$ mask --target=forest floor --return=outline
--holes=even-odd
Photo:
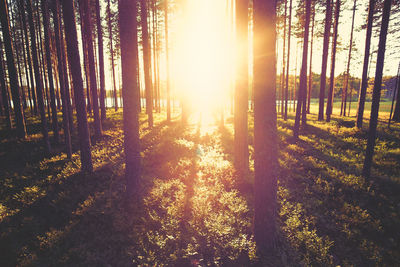
[[[142,177],[140,181],[142,200],[133,204],[133,211],[126,212],[123,147],[122,112],[109,111],[104,127],[105,136],[93,144],[92,151],[95,172],[89,175],[80,173],[78,142],[74,139],[74,153],[72,161],[68,161],[61,145],[53,145],[53,153],[46,157],[42,146],[39,119],[27,118],[29,137],[21,142],[0,125],[0,266],[106,266],[167,265],[183,266],[214,265],[239,266],[257,265],[251,228],[253,208],[252,175],[239,182],[232,166],[233,155],[233,118],[227,118],[224,127],[206,123],[201,125],[194,123],[184,126],[178,121],[166,124],[164,114],[155,114],[155,125],[153,129],[146,128],[145,115],[141,114]],[[361,131],[354,128],[355,119],[334,117],[332,123],[318,122],[312,113],[297,142],[292,140],[293,115],[286,122],[278,118],[280,172],[278,192],[278,233],[276,250],[262,265],[273,266],[313,265],[334,266],[396,266],[400,265],[400,124],[394,124],[389,130],[383,122],[379,127],[371,179],[366,180],[360,175],[363,162],[366,142],[366,128]],[[253,169],[253,121],[249,120],[250,168]]]

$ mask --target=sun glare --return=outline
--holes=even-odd
[[[173,46],[172,66],[175,83],[180,100],[184,102],[189,108],[191,112],[202,114],[203,120],[212,113],[219,112],[224,109],[229,101],[229,90],[232,85],[232,75],[234,68],[234,61],[233,52],[234,48],[232,40],[231,18],[227,1],[204,0],[200,1],[196,0],[187,0],[177,16],[177,31]]]

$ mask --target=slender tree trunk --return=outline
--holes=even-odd
[[[20,90],[18,84],[17,72],[15,64],[14,59],[13,45],[11,40],[9,19],[8,15],[7,6],[6,0],[0,0],[0,17],[2,29],[2,35],[5,47],[9,77],[11,89],[13,104],[17,133],[17,137],[21,138],[25,138],[26,134],[26,130],[24,117],[24,113],[21,105]]]
[[[27,54],[27,58],[29,67],[30,80],[31,86],[31,92],[33,100],[34,108],[34,114],[37,115],[38,113],[38,106],[37,102],[36,89],[34,77],[34,73],[32,63],[32,59],[29,41],[28,33],[27,28],[27,24],[25,14],[25,7],[24,0],[19,0],[19,6],[21,15],[24,34]]]
[[[396,117],[393,116],[392,118],[394,103],[397,95],[397,97],[396,108],[398,104],[399,106],[399,102],[400,84],[400,62],[399,65],[396,81],[396,86],[393,91],[392,101],[391,108],[388,125],[388,128],[390,128],[391,120],[392,120]]]
[[[49,81],[50,98],[50,102],[52,114],[52,126],[54,135],[55,143],[59,143],[59,134],[58,123],[56,103],[54,88],[53,75],[52,67],[51,62],[52,62],[51,57],[50,42],[51,42],[50,38],[49,29],[49,16],[47,0],[41,0],[43,17],[43,21],[45,40],[46,53],[47,69]]]
[[[2,45],[0,42],[0,83],[2,96],[2,100],[4,108],[6,121],[7,128],[10,129],[12,128],[11,112],[11,108],[9,104],[8,97],[8,91],[5,78],[5,74],[4,70],[3,63]]]
[[[97,85],[94,58],[93,40],[92,36],[91,15],[88,3],[88,0],[80,0],[79,2],[83,7],[84,19],[84,23],[83,23],[86,41],[87,46],[88,50],[88,62],[90,81],[90,90],[92,98],[92,102],[94,122],[95,137],[99,139],[102,135],[102,127],[100,117],[100,112],[99,107]]]
[[[313,48],[314,33],[315,19],[315,4],[314,2],[312,9],[311,14],[312,12],[312,27],[311,34],[310,53],[310,62],[309,69],[308,88],[308,92],[307,111],[306,109],[307,114],[310,114],[311,95],[312,90],[313,76],[312,70]]]
[[[336,0],[335,15],[334,29],[334,33],[332,43],[331,65],[330,82],[330,84],[328,94],[326,113],[326,121],[330,123],[332,112],[334,95],[335,77],[335,71],[336,53],[337,45],[338,29],[340,14],[340,10],[341,0]]]
[[[393,115],[392,120],[398,122],[400,121],[400,80],[399,80],[397,84],[397,92],[396,103]],[[400,75],[399,74],[399,79],[400,79]]]
[[[146,0],[140,0],[141,8],[141,18],[142,36],[143,58],[143,62],[145,81],[146,108],[146,112],[148,117],[148,124],[150,128],[153,127],[153,108],[152,91],[151,72],[150,74],[151,68],[150,64],[151,58],[150,51],[149,36],[148,32],[147,13],[147,7]]]
[[[353,38],[354,24],[355,18],[356,4],[356,0],[354,0],[353,13],[351,30],[351,34],[349,47],[349,51],[347,67],[345,79],[344,92],[343,90],[344,95],[343,97],[344,101],[342,105],[343,109],[342,107],[341,115],[346,116],[347,95],[348,89],[349,80],[350,74],[349,72],[350,70],[351,56],[353,44]]]
[[[283,42],[282,62],[282,71],[280,85],[281,91],[280,104],[281,116],[285,117],[284,116],[284,103],[283,105],[284,99],[284,89],[285,79],[285,75],[286,61],[285,63],[286,56],[285,51],[286,53],[286,29],[287,9],[287,0],[285,0],[285,5],[284,10],[285,8],[284,15],[284,23]]]
[[[300,83],[298,93],[298,99],[296,111],[295,123],[293,133],[294,131],[294,138],[298,138],[299,134],[300,124],[300,115],[305,116],[306,112],[305,111],[305,104],[307,89],[307,68],[308,50],[309,28],[311,8],[311,0],[306,0],[306,17],[304,29],[303,51],[302,60],[302,64],[300,74]],[[304,123],[306,119],[302,118],[302,122]],[[301,114],[303,110],[303,115]]]
[[[288,33],[288,43],[287,60],[286,75],[285,90],[284,95],[285,93],[285,104],[284,119],[286,122],[287,118],[288,107],[289,83],[289,77],[290,59],[291,37],[291,33],[292,9],[292,1],[294,0],[290,0],[289,14]]]
[[[100,94],[100,99],[101,119],[102,123],[106,118],[106,111],[105,100],[106,96],[105,83],[104,64],[103,37],[101,21],[100,9],[100,5],[99,0],[96,0],[96,18],[97,26],[98,44],[99,62]]]
[[[110,48],[111,64],[112,72],[113,86],[114,106],[116,112],[118,109],[118,100],[116,84],[115,65],[114,61],[114,57],[113,38],[112,34],[111,13],[110,0],[108,0],[107,10],[108,28],[109,36]]]
[[[64,68],[65,60],[63,59],[64,53],[62,53],[63,48],[63,44],[61,44],[61,38],[59,12],[60,9],[59,4],[59,0],[55,0],[52,6],[54,30],[55,34],[55,39],[58,62],[58,72],[62,102],[63,127],[64,133],[64,137],[66,153],[68,158],[70,159],[72,158],[71,135],[70,128],[69,124],[71,123],[69,116],[68,109],[71,108],[69,104],[69,99],[67,99],[66,88],[67,83],[65,80],[65,73],[64,75],[65,66]]]
[[[166,55],[166,67],[167,75],[166,79],[167,79],[166,83],[167,103],[167,121],[170,122],[171,120],[171,108],[170,83],[170,76],[169,71],[170,73],[169,58],[169,50],[168,45],[169,41],[168,34],[169,31],[168,26],[168,0],[165,0],[164,8],[165,22],[165,35]]]
[[[125,157],[126,167],[125,173],[127,182],[127,199],[136,198],[139,185],[139,179],[141,171],[140,160],[141,162],[140,152],[139,129],[139,125],[137,101],[139,93],[136,78],[136,74],[138,63],[136,59],[137,44],[136,9],[136,1],[126,0],[119,0],[120,27],[121,51],[122,75],[123,104],[124,136]]]
[[[369,65],[370,49],[372,32],[373,22],[374,9],[375,5],[375,0],[369,0],[369,6],[367,22],[367,26],[365,46],[364,57],[363,69],[361,87],[359,95],[358,105],[357,120],[356,127],[360,129],[361,127],[362,129],[364,111],[366,94],[368,83],[368,73]]]
[[[82,77],[78,46],[76,25],[73,0],[65,0],[61,1],[63,8],[63,16],[66,36],[68,36],[67,41],[67,45],[68,55],[73,84],[75,101],[76,109],[77,113],[78,129],[79,141],[81,153],[81,169],[84,171],[92,172],[93,168],[90,145],[90,138],[88,125]]]
[[[324,37],[323,48],[322,63],[322,67],[320,81],[319,105],[318,121],[322,121],[324,118],[324,103],[325,99],[326,77],[327,65],[328,55],[329,43],[331,24],[331,14],[332,16],[331,0],[327,0],[326,3],[326,13],[325,22]]]
[[[241,177],[247,173],[249,165],[248,138],[248,80],[248,0],[236,0],[236,10],[237,54],[239,56],[236,71],[235,96],[234,115],[234,133],[235,167]]]
[[[368,138],[366,150],[366,154],[362,173],[364,177],[370,177],[372,163],[375,143],[376,133],[378,120],[379,106],[381,93],[382,75],[383,71],[385,54],[386,46],[386,40],[390,15],[391,5],[391,0],[385,0],[384,3],[382,19],[379,42],[378,55],[376,67],[375,79],[374,84],[372,101],[371,114],[368,134]]]
[[[278,162],[277,157],[276,92],[276,73],[275,52],[276,34],[275,30],[276,26],[276,1],[270,1],[254,0],[254,38],[259,41],[254,43],[254,124],[254,165],[255,179],[254,183],[255,197],[254,226],[254,234],[258,252],[262,255],[266,254],[274,248],[276,233],[277,193],[277,188]]]

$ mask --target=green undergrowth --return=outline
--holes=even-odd
[[[278,219],[276,248],[266,260],[257,259],[252,231],[253,204],[253,121],[249,115],[250,174],[242,179],[238,177],[233,167],[233,118],[227,118],[223,127],[213,125],[205,132],[196,124],[182,125],[178,118],[168,125],[165,114],[154,114],[155,124],[153,129],[148,129],[144,113],[140,113],[142,170],[140,200],[128,205],[125,193],[122,111],[108,111],[104,126],[104,136],[99,140],[92,139],[92,156],[95,169],[92,174],[81,174],[76,132],[73,136],[73,159],[68,161],[61,144],[53,144],[52,155],[46,155],[43,149],[40,131],[40,120],[36,117],[27,117],[29,137],[25,140],[16,140],[13,133],[0,126],[0,266],[133,266],[137,265],[206,266],[259,266],[395,266],[400,264],[400,237],[398,230],[400,223],[400,148],[400,124],[395,124],[389,129],[383,123],[379,127],[371,179],[365,179],[361,175],[367,132],[353,128],[355,119],[334,117],[332,123],[318,122],[315,115],[309,115],[308,125],[302,129],[298,142],[292,139],[293,115],[286,121],[278,119],[280,175],[278,181]]]

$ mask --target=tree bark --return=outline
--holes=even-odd
[[[368,136],[365,159],[362,173],[364,177],[370,177],[376,134],[378,118],[380,98],[381,94],[382,75],[383,71],[385,55],[386,45],[386,40],[390,15],[391,5],[391,0],[385,0],[384,4],[380,34],[379,42],[378,55],[377,60],[375,77],[372,100],[371,113]]]
[[[295,123],[293,133],[294,131],[294,138],[298,138],[299,134],[300,124],[300,116],[303,115],[302,121],[304,126],[305,121],[304,117],[306,113],[305,110],[305,104],[307,89],[307,68],[308,50],[309,28],[311,8],[311,0],[306,0],[306,17],[304,29],[303,51],[302,58],[302,64],[300,74],[300,83],[298,93],[298,99],[296,111]]]
[[[6,0],[0,0],[0,17],[2,29],[2,34],[5,47],[10,84],[13,104],[16,127],[17,138],[26,138],[26,129],[23,110],[21,104],[20,91],[18,83],[17,71],[15,66],[13,46],[11,39],[9,19],[8,15],[7,6]]]
[[[88,4],[88,0],[80,0],[79,3],[83,6],[84,19],[84,23],[83,23],[86,41],[87,46],[88,58],[88,64],[90,80],[90,90],[92,98],[92,102],[94,122],[95,138],[97,139],[102,136],[102,127],[100,118],[100,114],[98,98],[97,84],[95,67],[94,58],[94,54],[92,32],[92,26],[90,9]]]
[[[331,24],[331,15],[332,11],[331,6],[331,0],[327,0],[326,3],[326,15],[325,20],[324,39],[323,46],[322,65],[320,81],[319,103],[319,107],[318,120],[321,121],[324,119],[324,105],[325,97],[326,79],[327,63],[328,55],[329,43]]]
[[[362,128],[364,111],[366,94],[368,83],[368,74],[369,62],[370,52],[371,40],[373,24],[373,19],[375,4],[375,0],[369,0],[369,6],[367,22],[367,26],[365,46],[364,57],[363,69],[361,86],[358,103],[357,120],[356,127],[360,129]]]
[[[340,12],[341,0],[336,0],[335,15],[334,29],[334,33],[332,43],[331,65],[330,82],[330,84],[328,94],[326,113],[326,121],[330,123],[332,112],[334,95],[335,77],[335,71],[336,53],[337,47],[338,29],[340,14]]]
[[[289,14],[288,37],[288,42],[287,61],[286,73],[285,92],[285,104],[284,119],[286,122],[287,118],[288,107],[289,89],[289,77],[290,59],[290,55],[291,35],[291,31],[292,11],[292,1],[294,0],[290,0]]]
[[[312,12],[312,23],[310,50],[310,62],[309,69],[308,88],[308,92],[307,97],[308,95],[307,106],[307,111],[306,109],[307,114],[310,114],[311,95],[312,89],[313,75],[312,71],[313,45],[314,36],[315,18],[315,2],[313,5]]]
[[[167,121],[170,122],[171,120],[171,106],[170,85],[170,76],[169,71],[170,73],[169,64],[169,54],[168,41],[169,43],[168,36],[168,31],[169,33],[168,24],[168,0],[165,0],[164,8],[165,22],[165,35],[166,55],[166,65],[167,79],[166,83],[167,103]]]
[[[6,121],[7,128],[10,129],[12,128],[11,112],[11,108],[9,104],[8,97],[8,91],[5,78],[5,74],[3,64],[2,44],[0,42],[0,82],[2,97],[2,99]]]
[[[123,105],[124,135],[124,141],[126,168],[125,172],[127,184],[127,199],[135,198],[137,195],[141,170],[140,144],[139,137],[139,123],[137,102],[139,91],[137,86],[136,75],[138,63],[136,59],[137,43],[137,36],[136,17],[137,13],[136,6],[136,1],[126,0],[120,0],[119,4],[120,24],[119,22],[121,46],[122,80]]]
[[[254,189],[255,194],[254,227],[254,234],[258,252],[263,256],[274,248],[276,235],[277,193],[277,170],[278,166],[277,153],[277,135],[276,94],[276,50],[275,46],[276,42],[276,1],[270,1],[254,0],[254,36],[256,41],[254,44],[254,116],[254,170],[255,174]]]
[[[141,18],[142,36],[143,58],[143,62],[145,81],[146,108],[146,112],[148,117],[148,125],[150,128],[153,127],[153,108],[152,91],[151,72],[150,74],[151,68],[150,64],[151,58],[150,51],[149,36],[148,32],[147,15],[147,7],[146,0],[140,0],[141,12]]]
[[[84,93],[81,69],[78,46],[76,25],[73,0],[65,0],[61,1],[63,8],[63,16],[66,36],[68,55],[73,84],[75,101],[76,109],[77,113],[78,129],[79,140],[81,156],[81,168],[83,171],[92,172],[93,170],[90,143],[90,138],[87,117]]]
[[[100,9],[100,5],[99,0],[96,0],[96,17],[97,27],[98,43],[99,63],[99,67],[100,89],[100,99],[101,119],[102,123],[106,118],[106,108],[105,103],[106,95],[105,84],[104,63],[104,58],[103,39],[103,35],[101,21]]]

